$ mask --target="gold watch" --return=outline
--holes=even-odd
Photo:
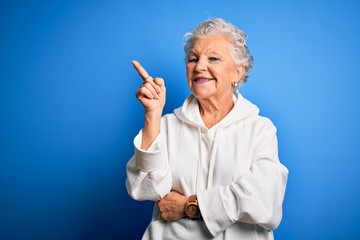
[[[187,217],[189,217],[191,219],[199,219],[201,215],[201,213],[198,205],[197,198],[195,195],[191,195],[188,200],[188,202],[185,207],[184,211]]]

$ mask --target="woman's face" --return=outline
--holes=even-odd
[[[230,50],[231,44],[226,35],[219,34],[196,39],[195,39],[192,47],[189,52],[186,67],[188,84],[191,91],[198,99],[203,100],[220,101],[224,97],[231,97],[233,93],[232,81],[239,81],[245,72],[244,66],[236,67],[230,56]]]

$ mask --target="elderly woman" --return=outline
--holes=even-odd
[[[151,200],[156,201],[151,222],[145,232],[143,239],[259,239],[273,239],[273,231],[279,224],[282,217],[282,207],[288,171],[279,161],[277,144],[276,129],[270,120],[259,115],[259,109],[240,94],[237,89],[245,83],[252,66],[252,57],[249,53],[246,43],[246,36],[241,30],[223,19],[215,18],[199,24],[195,29],[185,35],[185,47],[187,80],[191,93],[180,108],[176,109],[173,113],[162,116],[165,99],[165,83],[163,79],[151,77],[137,61],[132,62],[144,82],[137,91],[136,96],[145,109],[144,127],[134,139],[135,153],[128,163],[126,185],[129,195],[136,200]]]

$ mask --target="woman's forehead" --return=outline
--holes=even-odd
[[[230,43],[228,38],[222,35],[210,35],[212,36],[208,36],[195,39],[193,43],[192,47],[189,52],[190,54],[211,53],[220,54],[218,53],[228,52]]]

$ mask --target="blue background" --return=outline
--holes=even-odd
[[[248,35],[248,45],[254,57],[254,69],[247,84],[241,89],[243,95],[259,106],[263,115],[270,117],[278,128],[280,158],[290,171],[284,207],[283,221],[275,233],[276,239],[360,239],[360,188],[359,94],[360,32],[360,2],[347,0],[325,1],[146,1],[75,0],[53,1],[4,1],[0,2],[0,127],[0,240],[42,239],[139,239],[151,218],[152,202],[136,202],[128,196],[125,187],[125,165],[133,153],[133,138],[142,126],[144,112],[134,95],[141,81],[129,62],[137,58],[152,75],[163,77],[166,81],[168,94],[165,113],[179,106],[189,93],[185,77],[185,65],[183,60],[182,37],[185,32],[209,17],[223,17],[243,29]]]

